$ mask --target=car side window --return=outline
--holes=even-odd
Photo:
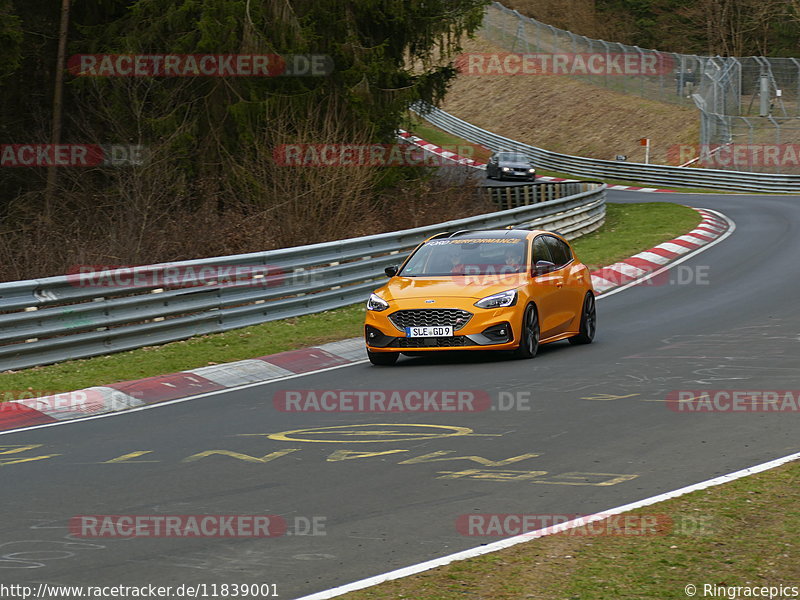
[[[547,244],[545,241],[545,236],[537,236],[533,242],[533,267],[535,268],[536,263],[539,261],[543,261],[554,262]]]
[[[569,263],[573,259],[572,254],[568,245],[562,241],[552,236],[543,236],[546,244],[550,250],[551,255],[556,268],[560,268]]]

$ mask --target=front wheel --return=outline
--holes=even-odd
[[[374,365],[381,366],[390,366],[396,363],[399,356],[399,352],[372,352],[368,350],[367,353],[369,361]]]
[[[540,331],[537,311],[533,305],[529,305],[526,309],[523,318],[522,323],[520,345],[514,352],[514,357],[522,359],[527,359],[535,357],[539,346]]]
[[[568,338],[571,344],[588,344],[592,342],[594,338],[596,330],[596,304],[594,295],[591,291],[586,294],[583,305],[581,317],[580,332],[578,335]]]

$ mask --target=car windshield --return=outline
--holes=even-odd
[[[502,238],[476,238],[434,239],[421,246],[410,258],[399,274],[406,277],[464,275],[491,275],[527,272],[527,242],[523,238]]]
[[[529,162],[527,157],[522,154],[514,153],[502,153],[498,155],[499,161],[525,163]]]

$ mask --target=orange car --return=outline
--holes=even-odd
[[[392,365],[401,353],[411,355],[423,352],[447,350],[511,350],[518,358],[533,358],[540,344],[566,339],[575,344],[588,344],[594,339],[596,325],[595,299],[589,270],[575,256],[569,243],[561,236],[551,231],[503,230],[465,231],[437,234],[420,244],[401,266],[385,268],[390,281],[372,293],[367,303],[365,336],[369,360],[376,365]]]

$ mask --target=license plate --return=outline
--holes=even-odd
[[[453,335],[453,326],[424,326],[422,327],[406,327],[405,329],[406,337],[449,337]]]

